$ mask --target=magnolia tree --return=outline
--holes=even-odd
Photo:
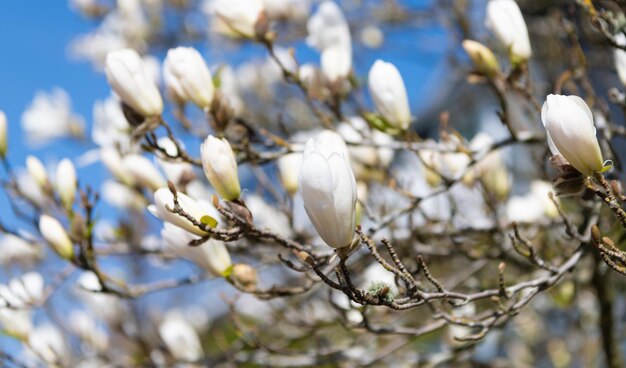
[[[70,97],[61,89],[37,96],[20,121],[30,141],[54,146],[56,139],[90,137],[89,149],[54,163],[31,154],[23,163],[15,161],[6,131],[21,128],[0,114],[0,155],[3,165],[2,186],[8,198],[0,221],[0,261],[4,266],[0,292],[1,358],[6,366],[233,366],[241,364],[276,366],[426,366],[482,363],[497,366],[623,366],[625,304],[622,297],[626,270],[624,197],[621,184],[626,99],[619,81],[626,84],[626,5],[623,1],[451,0],[446,1],[172,0],[72,0],[72,9],[96,23],[93,32],[77,37],[71,47],[74,54],[90,61],[110,87],[111,97],[93,104],[93,123],[87,126],[70,108]],[[425,40],[445,32],[448,45],[429,45],[439,50],[441,71],[426,91],[385,49],[407,49],[411,65],[421,64],[425,48],[412,39],[417,29]]]

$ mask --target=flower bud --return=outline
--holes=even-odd
[[[5,113],[2,111],[0,111],[0,158],[4,158],[6,155],[8,147],[7,130],[7,121]]]
[[[122,161],[122,167],[124,172],[132,178],[135,183],[149,188],[153,191],[166,186],[166,181],[149,159],[139,154],[131,154],[125,156]]]
[[[28,337],[32,329],[32,320],[30,310],[18,309],[0,308],[0,326],[3,333],[21,340],[26,340]]]
[[[321,69],[324,76],[329,83],[336,83],[341,80],[345,80],[349,76],[352,65],[351,45],[343,46],[345,45],[336,45],[323,50],[321,56]]]
[[[44,214],[40,216],[39,225],[39,229],[43,237],[52,247],[55,252],[61,257],[68,260],[72,259],[74,254],[73,244],[60,222],[56,219],[48,215]]]
[[[109,52],[107,56],[105,70],[108,81],[112,88],[126,105],[130,107],[137,113],[145,117],[157,116],[161,114],[163,109],[163,102],[158,89],[137,52],[131,49],[124,49]]]
[[[201,146],[201,159],[204,172],[209,181],[218,194],[225,200],[235,200],[239,198],[241,190],[238,176],[236,159],[233,151],[229,143],[226,139],[218,139],[210,134]]]
[[[133,178],[124,168],[122,162],[123,162],[122,158],[116,148],[110,147],[102,147],[99,152],[100,159],[103,164],[116,179],[123,183],[127,185],[132,185],[135,183]]]
[[[194,235],[170,223],[165,223],[161,232],[161,236],[167,246],[167,250],[172,252],[176,256],[189,260],[216,277],[225,277],[231,272],[232,262],[228,250],[223,242],[217,240],[211,239],[198,246],[188,246],[187,244],[192,241],[198,239]]]
[[[154,192],[154,205],[148,208],[151,213],[162,220],[170,223],[199,236],[205,236],[207,233],[196,226],[186,218],[169,210],[174,209],[174,196],[168,188],[161,188]],[[177,193],[178,202],[182,210],[199,222],[201,222],[203,217],[207,215],[195,200],[180,192]]]
[[[500,69],[498,61],[496,57],[491,50],[479,42],[471,40],[464,40],[462,43],[463,48],[470,58],[474,66],[476,72],[489,77],[493,76],[499,73]]]
[[[168,312],[159,326],[159,335],[174,358],[188,362],[192,362],[200,360],[204,355],[200,339],[197,333],[194,329],[179,312]]]
[[[257,272],[254,268],[249,265],[245,264],[235,264],[232,269],[231,277],[246,290],[252,290],[256,287],[257,281]]]
[[[40,326],[33,330],[28,337],[28,345],[31,351],[38,357],[50,366],[65,366],[69,353],[64,336],[57,328],[50,324]]]
[[[614,57],[615,67],[622,85],[626,86],[626,51],[616,47],[614,49]],[[626,37],[622,32],[614,36],[614,40],[618,45],[622,46],[626,46]]]
[[[287,192],[291,195],[295,194],[298,188],[298,171],[302,158],[302,153],[293,152],[280,157],[277,161],[280,177],[283,186]]]
[[[393,64],[385,62],[381,60],[377,60],[370,69],[368,79],[369,90],[377,110],[391,127],[400,130],[405,130],[410,126],[411,118],[408,97],[402,77],[398,70]]]
[[[168,51],[167,56],[164,62],[163,69],[165,84],[174,98],[179,101],[190,101],[202,108],[207,108],[211,106],[214,94],[214,87],[212,77],[209,69],[199,52],[193,48],[189,47],[178,47]]]
[[[577,170],[584,175],[589,176],[596,172],[602,171],[604,165],[602,155],[596,135],[592,112],[582,98],[576,96],[548,95],[542,107],[542,121],[547,133],[548,142],[551,152],[555,155],[561,155]]]
[[[508,49],[513,63],[517,63],[528,59],[532,56],[532,52],[527,27],[519,7],[514,0],[490,0],[487,5],[485,24],[488,29],[490,29],[501,44]]]
[[[306,212],[321,238],[330,246],[336,248],[342,248],[350,245],[354,234],[356,222],[356,207],[357,191],[355,178],[350,166],[349,161],[342,152],[336,151],[334,146],[329,146],[313,137],[307,142],[299,175],[299,186]]]
[[[26,167],[29,174],[34,181],[38,184],[40,188],[45,188],[49,185],[46,171],[43,165],[39,159],[34,156],[29,155],[26,159]]]
[[[308,45],[321,51],[333,46],[343,46],[351,44],[351,37],[348,23],[343,13],[338,5],[332,1],[324,1],[319,6],[316,12],[308,19],[307,26],[308,36],[306,41]]]
[[[252,38],[256,37],[256,26],[264,10],[263,0],[214,0],[212,4],[212,11],[225,26],[236,35],[241,37]]]
[[[71,208],[76,196],[77,186],[77,180],[75,168],[72,162],[67,157],[58,163],[56,174],[56,188],[62,204],[67,209]]]

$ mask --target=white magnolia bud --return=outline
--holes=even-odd
[[[28,338],[28,346],[40,359],[49,364],[55,366],[64,366],[63,362],[67,361],[68,354],[68,350],[64,336],[57,328],[51,325],[44,325],[37,328],[31,332]]]
[[[553,154],[562,156],[575,168],[583,174],[589,176],[596,172],[602,171],[604,165],[602,155],[596,135],[592,112],[583,99],[577,96],[548,95],[542,107],[542,121],[547,133],[548,144]]]
[[[122,169],[132,178],[134,182],[147,187],[154,191],[167,185],[166,181],[149,159],[139,154],[131,154],[125,156],[122,161]]]
[[[344,155],[314,138],[307,142],[299,175],[299,189],[302,196],[306,212],[321,238],[331,247],[338,248],[349,246],[353,238],[356,222],[356,207],[357,191],[355,178],[350,166],[349,161]]]
[[[509,50],[511,56],[514,62],[526,60],[532,56],[532,52],[527,27],[519,7],[514,0],[490,0],[487,5],[485,24],[494,34],[500,43]]]
[[[201,342],[196,332],[193,328],[184,318],[179,312],[172,311],[167,314],[159,326],[159,335],[174,358],[188,362],[193,362],[201,359],[204,355],[202,348]]]
[[[161,188],[154,192],[154,205],[148,208],[152,214],[161,219],[199,236],[204,236],[207,234],[196,226],[186,218],[169,210],[174,209],[174,196],[168,188]],[[196,201],[183,193],[178,192],[177,195],[179,206],[189,215],[200,222],[206,213]]]
[[[626,51],[616,47],[614,50],[614,56],[615,66],[620,80],[623,85],[626,86]],[[622,33],[620,33],[616,35],[615,34],[614,39],[617,44],[621,46],[626,46],[626,36]]]
[[[117,149],[112,147],[102,147],[99,152],[100,159],[103,164],[111,173],[114,177],[122,183],[129,185],[133,185],[134,181],[133,177],[125,170],[122,164],[123,161]]]
[[[45,167],[44,166],[39,159],[34,156],[30,155],[26,159],[26,167],[28,172],[31,177],[37,184],[41,188],[45,188],[48,184],[48,179]]]
[[[345,46],[341,45],[337,45],[335,46],[329,47],[323,50],[321,56],[321,69],[324,76],[328,82],[333,83],[337,82],[337,81],[346,79],[350,73],[352,65],[352,58],[350,45]]]
[[[486,76],[494,76],[500,71],[498,60],[491,50],[477,41],[467,39],[462,42],[462,46],[474,65],[475,71]]]
[[[71,161],[67,157],[58,163],[56,174],[56,189],[63,205],[67,209],[71,208],[76,196],[77,186],[77,179],[75,167]]]
[[[480,160],[474,165],[471,175],[474,179],[480,181],[486,191],[490,193],[495,199],[502,200],[508,196],[511,186],[509,175],[504,159],[503,154],[501,150],[493,150],[487,153],[487,151],[494,143],[493,138],[486,133],[482,132],[473,137],[469,147],[474,151],[478,151],[481,156],[477,159]]]
[[[2,111],[0,111],[0,158],[4,158],[6,155],[8,147],[7,140],[8,142],[7,135],[7,121],[5,113]]]
[[[153,79],[147,70],[141,58],[137,52],[131,49],[123,49],[109,52],[107,56],[105,70],[108,82],[124,103],[131,107],[136,112],[145,117],[156,116],[161,115],[163,108],[163,102],[158,89],[154,83]]]
[[[239,198],[241,190],[238,176],[236,159],[233,151],[229,143],[226,139],[218,139],[210,134],[201,146],[201,159],[204,172],[209,181],[218,194],[225,200],[235,200]]]
[[[309,19],[307,23],[308,36],[307,39],[307,44],[321,51],[333,46],[344,46],[351,45],[351,37],[348,23],[339,6],[334,1],[324,1],[318,8],[316,12]]]
[[[280,178],[284,188],[289,194],[293,195],[297,191],[298,187],[298,171],[302,158],[302,153],[293,152],[280,157],[277,161],[277,165],[279,170]]]
[[[175,256],[187,259],[217,277],[223,277],[230,271],[232,264],[230,255],[224,243],[218,240],[210,239],[206,242],[198,246],[193,247],[186,245],[191,241],[197,239],[197,237],[181,228],[169,223],[165,223],[161,232],[161,236],[167,246],[167,250],[171,251]]]
[[[58,220],[48,215],[44,214],[40,216],[39,225],[39,229],[43,237],[52,247],[59,256],[68,260],[72,258],[74,253],[73,244],[62,225]]]
[[[255,26],[264,9],[263,0],[214,0],[212,4],[212,10],[219,20],[223,22],[228,29],[237,35],[243,37],[254,38],[256,34]]]
[[[2,332],[10,336],[16,337],[21,340],[26,340],[32,329],[32,321],[30,312],[28,310],[18,309],[0,308],[0,327],[2,328]]]
[[[381,60],[377,60],[370,69],[368,79],[369,90],[377,110],[393,128],[405,130],[409,127],[411,120],[411,116],[407,92],[401,75],[398,70],[393,64],[385,62]]]
[[[42,299],[44,288],[44,281],[42,276],[37,272],[27,272],[19,277],[11,279],[8,285],[8,288],[14,297],[15,296],[19,301],[18,305],[11,303],[11,305],[19,307],[27,305],[33,305]]]
[[[163,67],[163,72],[165,83],[170,92],[176,100],[183,101],[190,101],[202,108],[206,108],[210,106],[212,102],[214,94],[214,87],[212,77],[209,69],[199,52],[193,48],[189,47],[178,47],[168,51]]]

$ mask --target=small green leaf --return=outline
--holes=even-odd
[[[234,267],[234,265],[231,265],[223,272],[221,274],[222,277],[227,278],[231,275]]]
[[[210,216],[206,215],[204,215],[200,220],[201,223],[206,225],[210,227],[210,228],[214,228],[217,226],[218,222],[216,219]]]

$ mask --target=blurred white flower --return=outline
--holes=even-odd
[[[56,253],[61,257],[68,260],[74,256],[73,244],[63,226],[58,220],[46,214],[41,214],[39,221],[39,229],[43,238],[44,238]]]
[[[7,285],[0,284],[0,307],[7,306],[17,308],[24,308],[28,306],[32,306],[39,302],[43,297],[44,285],[44,281],[41,275],[37,272],[28,272],[16,278],[12,278]]]
[[[520,61],[529,59],[532,55],[532,52],[527,27],[520,9],[515,0],[489,0],[486,11],[485,24],[494,34],[500,43],[508,50],[515,62],[517,58]]]
[[[57,164],[56,179],[56,189],[62,204],[67,209],[71,208],[76,196],[77,186],[77,177],[75,168],[71,160],[66,157]]]
[[[170,252],[174,255],[188,260],[194,263],[214,276],[219,277],[224,276],[230,269],[232,265],[230,255],[224,243],[217,240],[211,239],[197,246],[188,246],[189,242],[199,238],[185,230],[170,223],[165,223],[161,231],[161,235],[166,245],[165,251]]]
[[[151,160],[139,154],[130,154],[123,157],[122,162],[122,168],[127,175],[133,179],[133,182],[146,187],[154,191],[167,185],[166,181],[154,165]]]
[[[218,19],[226,26],[226,31],[232,35],[250,38],[254,38],[256,34],[256,24],[264,10],[263,0],[212,0],[206,7],[209,13],[214,15]]]
[[[360,37],[361,42],[367,47],[372,49],[379,48],[383,44],[384,40],[384,34],[380,28],[374,25],[369,25],[361,30]]]
[[[33,353],[46,363],[53,365],[59,365],[63,366],[67,361],[69,357],[69,352],[66,341],[64,336],[57,328],[49,324],[36,327],[28,337],[28,346]]]
[[[620,80],[623,86],[626,86],[626,51],[618,48],[614,48],[614,57],[615,67],[617,71]],[[626,35],[623,33],[619,33],[614,36],[614,40],[618,45],[622,46],[626,46]]]
[[[530,191],[526,194],[511,197],[507,203],[506,211],[509,221],[515,221],[519,223],[527,223],[531,224],[540,222],[543,218],[554,218],[558,217],[558,209],[548,195],[552,192],[552,186],[550,183],[538,180],[533,180],[530,185]]]
[[[393,138],[389,135],[376,130],[370,129],[366,121],[360,117],[350,117],[347,122],[340,123],[337,128],[337,132],[343,137],[346,142],[352,144],[348,148],[350,155],[352,168],[358,178],[366,174],[369,166],[378,166],[385,168],[389,165],[393,158],[395,152],[390,148],[377,148],[372,145],[384,146],[393,143]]]
[[[298,152],[294,152],[281,156],[277,161],[277,165],[279,172],[281,181],[285,189],[289,194],[293,195],[297,191],[298,187],[298,172],[302,158],[302,153]]]
[[[17,338],[21,340],[25,340],[32,329],[32,320],[30,311],[25,309],[20,309],[0,308],[0,326],[3,333]]]
[[[308,45],[321,51],[333,46],[337,46],[351,48],[351,37],[348,23],[344,15],[338,5],[332,1],[325,1],[319,5],[317,10],[309,19],[307,24],[308,36],[306,41]]]
[[[125,152],[131,147],[130,138],[131,128],[122,111],[120,102],[117,96],[112,95],[104,100],[95,101],[93,108],[93,125],[91,137],[94,143],[102,147],[112,147],[117,146]]]
[[[93,314],[103,319],[108,323],[112,325],[117,325],[122,322],[126,309],[121,299],[113,295],[100,292],[102,287],[96,275],[92,271],[88,271],[81,274],[77,281],[78,288],[76,290],[78,295]]]
[[[42,250],[40,246],[34,243],[32,243],[22,238],[12,234],[4,234],[0,236],[0,265],[6,266],[17,263],[32,263],[41,257]]]
[[[244,110],[244,103],[240,96],[240,86],[234,70],[230,65],[225,65],[220,69],[219,74],[220,85],[219,90],[221,94],[228,102],[230,106],[234,111],[235,116],[239,116]]]
[[[159,335],[167,347],[169,351],[176,359],[188,362],[193,362],[201,359],[204,355],[198,334],[185,319],[179,311],[169,311],[164,317],[159,326]]]
[[[55,88],[50,92],[45,92],[41,91],[37,92],[32,102],[23,113],[21,119],[21,124],[27,136],[28,142],[38,145],[45,143],[50,140],[70,136],[78,137],[82,136],[84,127],[84,122],[82,118],[72,112],[70,98],[66,91],[60,88]]]
[[[45,188],[49,185],[48,176],[45,167],[37,157],[30,155],[26,157],[26,167],[29,175],[37,185],[41,188]]]
[[[284,213],[264,201],[263,198],[257,195],[250,195],[245,198],[247,207],[254,216],[254,222],[258,228],[267,229],[273,233],[285,238],[290,238],[293,236],[289,219]],[[297,179],[297,170],[295,175]]]
[[[69,313],[68,318],[70,328],[74,334],[76,334],[82,341],[86,345],[98,352],[105,352],[109,345],[109,337],[106,331],[100,326],[97,323],[92,316],[83,310],[74,310]]]
[[[321,54],[321,69],[324,76],[329,83],[336,83],[341,80],[345,80],[349,76],[352,66],[352,49],[343,45],[336,45],[324,49]]]
[[[103,183],[101,190],[102,196],[104,200],[116,208],[129,210],[140,211],[144,209],[146,205],[145,197],[140,193],[125,185],[114,181],[108,180]]]
[[[503,200],[508,194],[511,187],[510,176],[505,163],[502,150],[499,149],[489,152],[488,151],[494,143],[494,139],[487,133],[481,132],[474,137],[470,143],[470,149],[478,152],[477,163],[473,166],[472,171],[473,179],[477,180],[483,185],[484,189],[493,195],[495,199]]]
[[[353,239],[356,222],[356,182],[345,151],[329,145],[330,142],[312,138],[307,142],[299,175],[299,189],[304,202],[304,207],[308,216],[319,234],[328,245],[335,248],[342,248],[350,245]]]

